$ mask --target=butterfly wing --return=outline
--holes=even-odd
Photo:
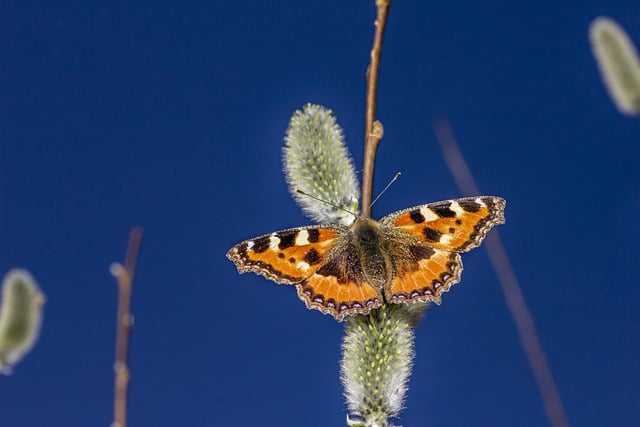
[[[349,242],[347,238],[338,243],[323,265],[312,275],[297,285],[298,295],[304,301],[308,308],[316,309],[326,314],[331,314],[338,321],[342,321],[345,316],[355,314],[365,314],[383,304],[383,299],[379,291],[364,280],[360,261],[355,250],[349,246]]]
[[[430,247],[449,251],[464,252],[476,247],[480,244],[490,229],[497,225],[505,222],[504,216],[505,200],[499,197],[483,196],[457,199],[427,204],[396,212],[384,217],[380,222],[387,225],[392,225],[412,235]]]
[[[241,242],[235,246],[227,253],[227,257],[234,262],[240,273],[251,271],[263,276],[277,283],[286,284],[296,284],[312,275],[321,265],[329,250],[334,246],[336,239],[342,231],[340,227],[313,226],[284,230]]]
[[[393,304],[414,301],[432,301],[440,305],[441,295],[459,281],[463,268],[460,252],[465,252],[479,245],[490,229],[497,224],[504,223],[504,213],[505,201],[498,197],[485,196],[450,200],[423,205],[397,212],[384,217],[380,222],[390,230],[392,235],[407,233],[413,237],[413,243],[408,243],[410,239],[399,247],[403,238],[398,238],[394,252],[402,255],[396,258],[396,269],[394,277],[385,289],[385,299]]]
[[[337,225],[294,228],[273,233],[239,243],[227,253],[227,257],[234,262],[240,273],[251,271],[282,284],[295,284],[299,296],[305,303],[308,308],[316,309],[326,314],[330,314],[340,321],[347,315],[357,313],[366,313],[372,309],[382,305],[382,298],[379,292],[363,280],[359,261],[354,253],[349,251],[348,228]]]

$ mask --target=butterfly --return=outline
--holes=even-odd
[[[460,254],[478,246],[495,225],[504,223],[505,200],[499,197],[483,196],[449,200],[417,206],[390,214],[378,221],[358,216],[350,226],[337,224],[317,225],[287,229],[241,242],[228,251],[227,256],[236,266],[240,273],[252,271],[277,283],[295,285],[300,299],[311,309],[316,309],[341,321],[347,316],[366,313],[385,304],[406,304],[414,302],[441,302],[441,295],[459,281],[463,267]]]

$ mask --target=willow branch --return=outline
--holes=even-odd
[[[382,137],[382,124],[376,121],[376,107],[378,76],[382,45],[388,12],[392,0],[376,0],[377,12],[373,45],[371,52],[370,64],[367,73],[366,113],[365,124],[365,143],[364,160],[362,184],[362,214],[366,217],[371,217],[371,206],[374,170],[376,153],[379,142]]]
[[[528,308],[516,276],[498,233],[494,231],[486,237],[485,244],[491,264],[496,272],[508,308],[516,326],[522,347],[533,373],[545,406],[545,410],[550,423],[554,427],[565,427],[569,426],[560,396],[558,391],[545,354],[538,337],[533,318]],[[435,123],[436,134],[446,162],[453,175],[458,187],[464,195],[477,195],[479,192],[469,168],[456,141],[449,123],[444,119],[438,119]]]
[[[124,268],[121,264],[116,263],[111,266],[111,273],[115,276],[118,286],[118,307],[116,333],[116,349],[114,370],[115,376],[114,419],[111,427],[126,427],[127,395],[130,374],[127,364],[128,345],[129,337],[133,324],[133,317],[130,312],[132,285],[143,234],[141,228],[132,228],[127,249]]]

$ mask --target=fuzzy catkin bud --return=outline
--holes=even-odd
[[[26,270],[18,269],[13,269],[4,276],[2,287],[2,301],[0,305],[0,373],[10,374],[14,365],[22,359],[35,343],[39,334],[42,317],[42,309],[45,298],[32,276]]]
[[[414,355],[414,338],[413,329],[425,306],[419,312],[413,307],[410,311],[406,305],[399,305],[385,305],[367,315],[356,315],[347,319],[343,344],[343,357],[341,363],[341,377],[348,406],[350,413],[356,416],[356,420],[347,419],[347,423],[353,427],[390,427],[389,419],[398,415],[403,406]]]
[[[306,104],[302,111],[298,110],[292,116],[286,133],[283,154],[284,170],[289,189],[297,203],[310,218],[319,223],[339,223],[347,226],[354,221],[359,197],[359,190],[353,164],[345,144],[342,130],[337,123],[330,110],[318,105]],[[302,191],[320,200],[298,193],[298,189]]]
[[[604,17],[598,17],[590,24],[589,33],[592,50],[599,68],[603,80],[611,98],[620,112],[629,115],[640,115],[640,61],[635,47],[626,33],[614,20]]]

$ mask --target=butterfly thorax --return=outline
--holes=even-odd
[[[393,272],[392,262],[389,255],[388,243],[384,233],[379,223],[370,219],[363,218],[356,220],[350,228],[352,233],[351,238],[351,243],[356,250],[365,281],[374,286],[381,288],[386,284],[390,282]]]

